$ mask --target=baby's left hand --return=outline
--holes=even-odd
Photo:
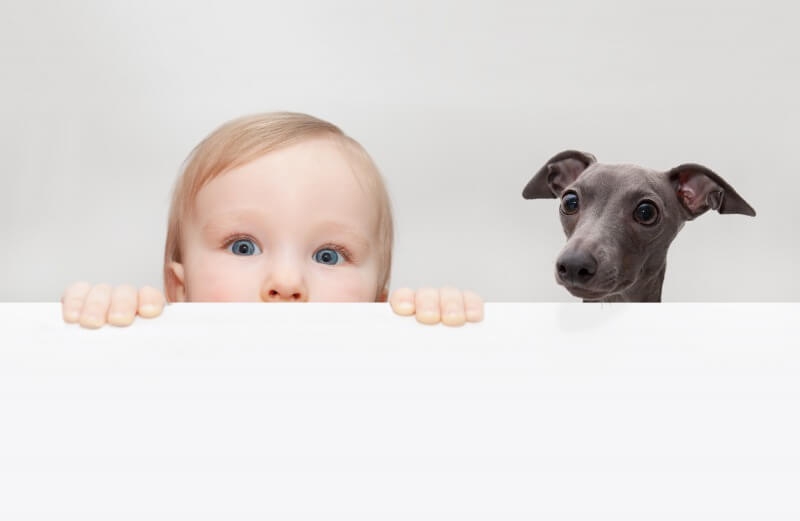
[[[461,326],[468,322],[479,322],[483,320],[483,301],[478,295],[470,291],[464,291],[454,288],[426,288],[415,291],[407,288],[401,288],[392,293],[389,300],[395,313],[406,316],[415,315],[418,322],[425,324],[436,324],[440,322],[449,326]]]

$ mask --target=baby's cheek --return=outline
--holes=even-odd
[[[198,302],[245,302],[258,300],[258,290],[254,286],[252,279],[230,271],[222,270],[212,266],[201,266],[191,274],[191,279],[187,278],[187,295],[189,301]]]
[[[326,273],[315,281],[314,287],[310,288],[312,300],[322,302],[375,302],[377,290],[377,276],[367,271],[354,270],[342,270],[334,274]]]

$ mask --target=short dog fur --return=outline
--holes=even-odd
[[[555,155],[536,173],[523,190],[524,199],[559,198],[561,223],[568,239],[556,262],[556,280],[573,295],[587,302],[660,302],[668,247],[686,222],[694,219],[709,210],[715,210],[722,214],[756,215],[755,210],[721,177],[702,165],[687,163],[663,172],[632,165],[613,165],[598,163],[593,155],[575,150],[568,150]]]

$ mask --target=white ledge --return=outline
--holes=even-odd
[[[457,328],[423,326],[392,314],[388,304],[186,304],[170,305],[159,319],[137,321],[132,327],[89,331],[61,323],[59,304],[0,304],[0,519],[320,519],[717,518],[783,518],[800,516],[800,353],[797,326],[800,304],[487,304],[485,322]]]

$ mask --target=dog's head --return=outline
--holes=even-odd
[[[556,262],[556,280],[574,295],[587,300],[601,300],[619,294],[636,294],[635,287],[663,274],[668,247],[686,221],[694,219],[709,210],[755,216],[755,211],[721,177],[702,165],[684,164],[663,173],[633,165],[610,165],[598,163],[592,154],[570,150],[555,155],[536,173],[523,190],[523,198],[558,198],[561,222],[568,239]]]

